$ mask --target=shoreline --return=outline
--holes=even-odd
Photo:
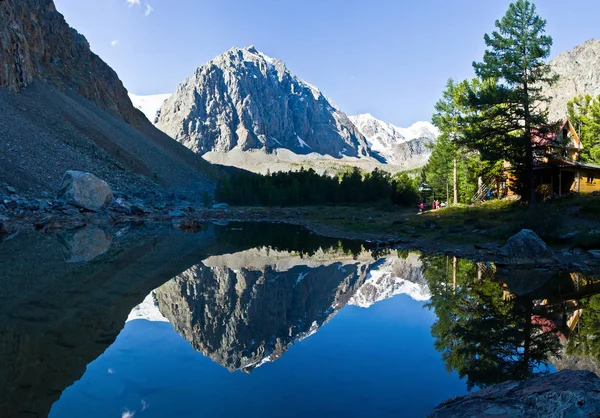
[[[551,246],[557,263],[523,266],[507,265],[505,257],[498,252],[505,241],[487,236],[474,227],[460,229],[455,226],[431,226],[443,214],[434,212],[423,215],[403,211],[387,212],[364,208],[314,207],[291,208],[233,207],[214,209],[190,206],[175,209],[147,210],[144,214],[129,215],[107,211],[97,213],[80,211],[69,206],[56,210],[30,212],[11,217],[0,216],[0,225],[4,224],[7,234],[0,233],[0,242],[14,234],[29,230],[37,230],[50,234],[65,230],[73,230],[89,225],[93,225],[111,228],[126,223],[163,223],[175,226],[180,221],[191,221],[200,231],[202,222],[257,222],[280,223],[300,226],[317,235],[334,238],[364,241],[367,249],[398,249],[459,257],[476,261],[494,262],[504,267],[520,269],[541,268],[551,270],[565,270],[585,272],[600,272],[600,258],[580,249],[570,248],[569,244]],[[465,222],[478,225],[477,218],[468,218]],[[357,218],[358,212],[370,216]],[[404,230],[393,229],[397,226],[404,226]],[[343,226],[350,221],[352,227]]]

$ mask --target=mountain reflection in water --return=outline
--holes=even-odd
[[[106,410],[149,416],[190,412],[191,403],[174,405],[160,399],[172,392],[188,390],[186,368],[212,377],[221,389],[247,392],[252,405],[230,406],[217,412],[209,407],[219,396],[190,391],[191,399],[200,396],[206,403],[202,416],[235,416],[243,410],[247,416],[281,416],[267,397],[258,402],[250,389],[256,384],[266,387],[274,381],[282,403],[301,396],[305,401],[296,416],[318,411],[355,416],[366,414],[424,416],[438,403],[465,390],[511,379],[521,379],[562,367],[596,369],[600,347],[595,343],[600,306],[596,280],[575,273],[555,275],[543,271],[509,272],[490,264],[404,251],[367,251],[362,243],[316,236],[300,228],[286,225],[245,224],[207,227],[199,234],[184,234],[165,227],[145,227],[110,231],[90,230],[51,237],[25,233],[0,244],[2,276],[0,300],[0,416],[48,416],[80,416],[82,407],[99,402],[96,410],[85,414],[102,417]],[[132,369],[117,397],[107,380],[116,370],[96,366],[121,360]],[[152,383],[143,359],[153,357],[151,340],[164,349],[163,357],[153,358],[164,382]],[[172,330],[230,376],[222,375],[188,353],[173,338]],[[300,393],[289,392],[298,385],[289,368],[301,364],[307,384]],[[133,392],[145,393],[134,411],[124,408]],[[292,347],[317,332],[323,337],[306,346]],[[336,343],[355,333],[353,343],[336,348]],[[347,399],[359,387],[364,398]],[[310,363],[299,360],[313,350]],[[238,373],[248,376],[249,381],[238,379]]]
[[[274,250],[267,246],[236,253],[209,257],[153,291],[149,299],[155,302],[156,310],[145,309],[151,317],[164,317],[196,349],[231,371],[240,370],[248,373],[267,362],[275,361],[295,342],[310,336],[331,319],[348,303],[365,307],[396,294],[412,292],[420,298],[428,293],[421,274],[419,257],[413,254],[405,260],[390,254],[386,259],[374,260],[368,252],[357,254],[346,253],[342,247],[324,251],[320,249],[310,255],[303,255],[299,252]]]

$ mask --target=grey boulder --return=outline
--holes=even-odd
[[[429,418],[454,418],[501,417],[505,418],[530,417],[548,418],[569,417],[600,417],[600,378],[590,371],[563,370],[557,373],[535,378],[520,382],[512,381],[494,385],[469,395],[454,398],[443,403],[435,408]]]
[[[521,265],[536,265],[552,263],[556,262],[553,252],[541,238],[531,230],[523,228],[520,232],[509,238],[506,244],[500,248],[500,254],[507,258],[508,264]]]
[[[92,174],[78,171],[67,171],[63,179],[57,198],[73,206],[96,212],[103,210],[110,204],[113,198],[111,187],[105,182]]]

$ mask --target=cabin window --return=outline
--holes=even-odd
[[[588,173],[587,178],[587,183],[589,184],[593,184],[594,182],[594,175],[592,173]]]

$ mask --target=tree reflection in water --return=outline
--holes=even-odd
[[[559,354],[561,348],[560,333],[552,318],[545,315],[548,310],[538,308],[542,302],[533,295],[516,296],[510,293],[504,284],[496,278],[495,266],[448,257],[423,256],[424,273],[431,292],[431,299],[427,306],[435,312],[437,319],[431,329],[436,349],[440,352],[448,370],[456,370],[461,378],[466,378],[469,390],[476,386],[483,387],[508,380],[523,379],[547,372],[549,359]]]

